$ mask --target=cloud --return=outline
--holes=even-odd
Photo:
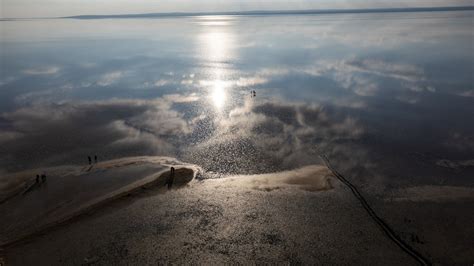
[[[106,157],[111,158],[136,154],[171,155],[175,153],[174,146],[167,141],[173,137],[181,134],[185,134],[191,130],[181,114],[171,109],[172,101],[161,99],[151,101],[129,100],[114,100],[95,102],[72,102],[60,104],[39,104],[18,109],[12,112],[2,114],[0,118],[5,121],[0,132],[0,140],[2,144],[0,148],[0,167],[8,170],[21,169],[45,165],[83,162],[85,156],[98,153],[102,158]]]
[[[56,66],[51,66],[47,67],[33,68],[23,70],[23,73],[30,75],[50,75],[55,74],[59,72],[60,68]]]
[[[325,143],[357,140],[366,132],[356,119],[326,106],[291,103],[282,103],[272,100],[256,102],[247,97],[242,105],[237,106],[225,113],[208,112],[205,108],[193,108],[206,99],[195,94],[171,94],[152,100],[116,100],[81,102],[66,102],[59,104],[40,102],[1,115],[0,140],[0,168],[8,172],[18,170],[51,165],[84,163],[87,155],[97,154],[102,158],[116,158],[124,156],[145,155],[160,155],[175,156],[185,161],[198,164],[207,170],[223,173],[251,174],[292,169],[320,162],[316,152],[316,146],[324,147]]]
[[[424,80],[424,71],[420,68],[416,66],[408,64],[396,63],[390,63],[375,59],[350,59],[352,60],[343,61],[345,65],[350,67],[359,72],[364,72],[376,75],[398,79],[407,81],[412,82]]]
[[[400,95],[396,97],[396,99],[402,102],[410,104],[415,104],[419,102],[419,100],[418,98],[413,96],[414,95]]]
[[[163,99],[176,103],[188,103],[198,101],[200,98],[196,93],[192,93],[188,95],[172,94],[168,94],[163,96]]]
[[[193,84],[193,80],[191,79],[183,79],[182,81],[181,79],[181,84],[184,85],[191,85]]]
[[[113,71],[115,72],[110,72],[105,74],[101,76],[97,82],[98,85],[101,86],[106,86],[110,85],[118,80],[123,76],[123,72],[121,71]]]
[[[235,83],[237,86],[242,87],[246,87],[258,85],[263,84],[268,82],[268,80],[267,79],[260,76],[256,76],[252,77],[240,77]]]
[[[341,75],[335,79],[341,83],[341,84],[344,88],[348,89],[352,89],[355,93],[361,96],[372,96],[376,94],[376,93],[379,89],[378,84],[371,79],[365,77],[348,75]]]
[[[315,152],[316,146],[324,142],[353,139],[359,138],[365,132],[356,119],[343,115],[337,115],[326,110],[320,106],[310,106],[302,104],[283,104],[271,101],[260,104],[255,104],[248,99],[244,105],[236,108],[229,112],[228,116],[215,118],[203,117],[202,120],[213,128],[214,132],[210,137],[187,149],[185,158],[202,166],[206,169],[218,172],[243,173],[260,173],[294,168],[318,162],[318,158]]]
[[[339,98],[334,100],[333,104],[336,106],[343,108],[362,109],[364,109],[368,107],[367,103],[363,101],[343,98]]]
[[[474,90],[466,90],[461,92],[457,95],[464,97],[474,97]]]
[[[169,81],[164,79],[161,79],[155,82],[154,83],[155,86],[157,87],[161,87],[166,85],[170,82]]]
[[[350,89],[360,96],[374,96],[382,86],[386,86],[384,79],[390,79],[396,82],[398,87],[408,89],[417,92],[427,91],[431,92],[435,92],[435,88],[424,84],[426,79],[423,69],[413,65],[399,63],[387,62],[377,59],[362,59],[352,58],[354,59],[344,60],[333,62],[324,62],[322,66],[320,65],[311,70],[311,73],[317,75],[326,75],[333,76],[335,81],[337,81],[343,88]]]
[[[40,103],[41,102],[46,103],[50,103],[56,101],[60,101],[64,99],[64,95],[71,92],[74,88],[71,84],[66,84],[58,88],[42,90],[38,91],[33,91],[21,94],[15,97],[15,102],[21,104],[26,104],[30,102]]]
[[[227,87],[250,87],[267,83],[268,81],[269,80],[261,75],[257,75],[255,76],[243,76],[238,78],[240,79],[228,80],[200,80],[199,82],[199,86],[206,87],[215,86],[218,82],[220,86]],[[192,84],[192,82],[188,83],[184,83],[187,84]],[[182,84],[184,84],[183,81]]]
[[[0,77],[3,79],[0,79],[0,86],[2,86],[16,80],[19,77],[12,77],[14,76],[7,77],[3,76],[5,77]]]
[[[349,90],[360,96],[375,96],[383,88],[387,86],[387,80],[395,84],[398,88],[407,89],[416,92],[435,92],[436,90],[433,86],[427,85],[427,80],[423,69],[415,65],[392,62],[387,62],[380,59],[370,58],[363,59],[359,58],[350,58],[352,59],[334,60],[319,60],[306,66],[290,67],[284,69],[276,68],[266,68],[258,70],[253,77],[242,78],[235,83],[245,86],[249,86],[267,83],[275,79],[275,77],[281,78],[285,76],[299,75],[303,74],[324,79],[332,80],[342,88]]]

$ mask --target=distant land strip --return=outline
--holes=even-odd
[[[267,11],[263,10],[255,11],[240,11],[218,12],[183,12],[161,13],[130,14],[102,15],[84,15],[61,17],[59,18],[80,19],[102,19],[125,18],[151,18],[174,17],[206,16],[261,16],[284,15],[300,15],[323,14],[348,14],[371,13],[379,13],[424,12],[460,11],[467,11],[474,10],[474,6],[454,6],[450,7],[425,7],[403,8],[384,8],[362,9],[322,9],[300,10],[281,10]]]

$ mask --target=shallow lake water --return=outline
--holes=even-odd
[[[474,50],[473,11],[419,13],[255,16],[210,16],[150,19],[49,19],[0,21],[0,174],[38,167],[66,164],[86,164],[88,155],[98,155],[102,160],[134,155],[165,155],[202,166],[205,170],[220,174],[265,173],[291,169],[322,162],[317,155],[326,154],[340,171],[361,182],[402,185],[408,183],[439,184],[473,184],[474,162]]]

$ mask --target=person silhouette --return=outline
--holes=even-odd
[[[42,182],[46,182],[46,175],[44,174],[42,174],[41,177]]]
[[[94,158],[95,163],[97,163],[97,155],[95,155]]]
[[[170,174],[168,178],[166,183],[167,183],[168,190],[169,188],[170,190],[173,184],[175,173],[175,168],[173,167],[171,167],[170,172]]]
[[[36,183],[39,183],[40,179],[40,175],[37,174],[36,177]]]
[[[90,156],[88,156],[88,161],[90,166],[91,165],[92,161]]]

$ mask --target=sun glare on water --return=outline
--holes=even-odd
[[[217,18],[208,18],[203,20],[207,23],[201,24],[203,31],[199,36],[198,39],[200,46],[200,56],[207,66],[208,79],[200,83],[208,88],[209,101],[218,111],[223,110],[224,106],[228,103],[229,92],[232,88],[232,84],[228,79],[230,75],[228,62],[234,57],[235,50],[234,48],[236,41],[231,29],[230,24],[226,21],[230,18],[222,17]],[[219,22],[219,24],[210,23],[215,21]]]
[[[226,101],[226,83],[220,80],[215,80],[213,86],[211,90],[211,99],[213,103],[216,108],[221,109],[224,105]]]

